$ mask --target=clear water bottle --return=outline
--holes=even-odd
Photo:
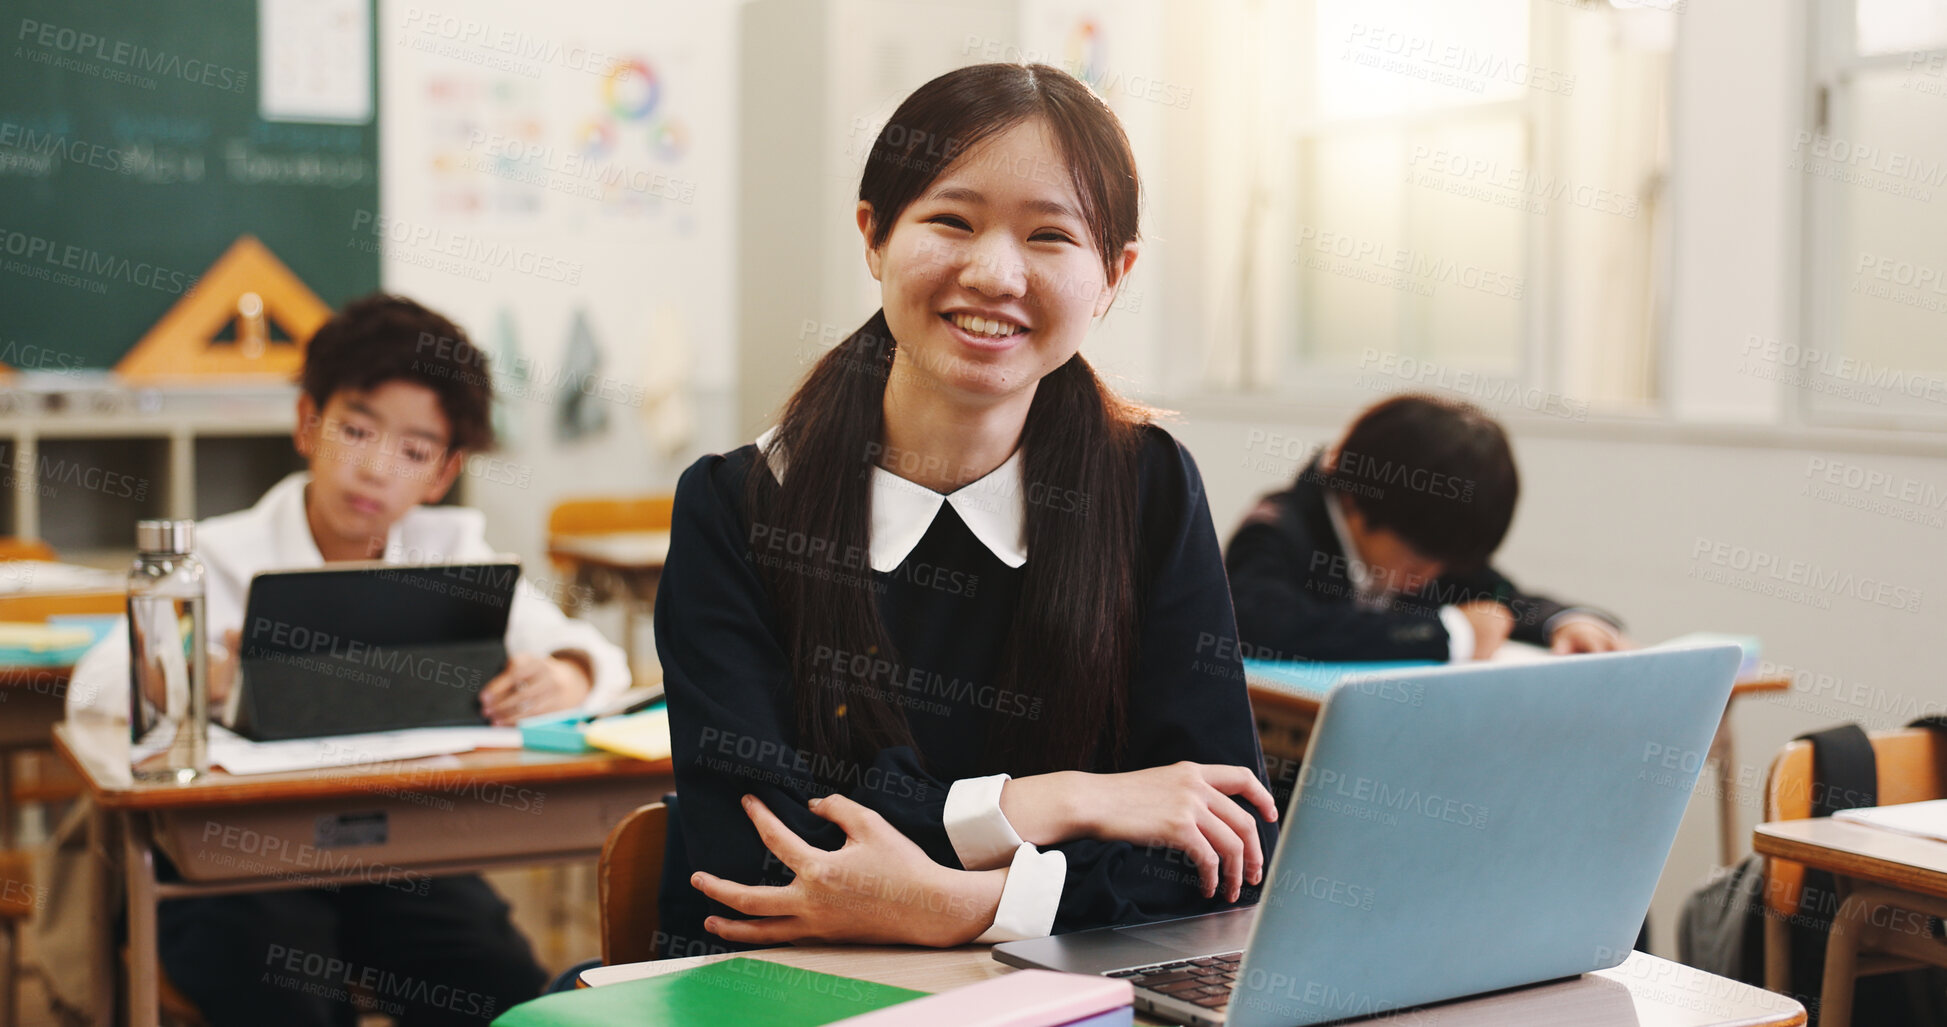
[[[137,523],[137,555],[128,577],[128,615],[130,655],[130,764],[136,780],[187,783],[208,770],[208,673],[205,618],[205,567],[193,556],[193,520],[144,520]]]

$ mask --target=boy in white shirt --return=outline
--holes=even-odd
[[[310,469],[285,478],[249,509],[199,522],[193,547],[206,568],[206,620],[212,640],[211,707],[222,711],[229,698],[249,581],[255,573],[361,560],[407,563],[472,562],[493,557],[478,510],[434,506],[460,475],[468,454],[492,446],[492,382],[486,359],[451,321],[405,298],[377,295],[348,303],[308,344],[293,440]],[[307,977],[303,966],[353,967],[352,980],[391,981],[371,996],[405,1025],[484,1023],[514,1003],[537,995],[545,979],[502,902],[479,876],[415,880],[413,888],[362,885],[168,901],[158,909],[162,962],[171,982],[197,1005],[212,1027],[229,1024],[350,1025],[356,1018],[344,980]],[[628,688],[629,672],[623,653],[587,623],[571,620],[523,580],[509,613],[507,667],[480,692],[482,713],[495,724],[609,699]],[[76,667],[68,696],[69,716],[128,716],[128,651],[125,622],[86,655]],[[303,954],[291,972],[289,953]]]

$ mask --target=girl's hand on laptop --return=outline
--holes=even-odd
[[[761,945],[806,941],[953,946],[971,942],[994,922],[1007,870],[967,871],[943,867],[874,810],[838,794],[810,800],[809,810],[844,829],[847,841],[839,850],[827,851],[806,843],[757,798],[746,794],[742,805],[768,850],[795,873],[794,881],[784,886],[748,886],[697,871],[690,880],[705,895],[755,919],[706,918],[705,929],[727,940]]]
[[[571,708],[584,700],[593,686],[584,668],[570,660],[531,653],[512,654],[505,669],[482,689],[480,696],[482,711],[495,726],[509,726],[524,718]]]
[[[1118,774],[1062,772],[1008,780],[1002,789],[1002,811],[1022,839],[1044,846],[1080,838],[1127,841],[1138,846],[1163,846],[1185,853],[1198,870],[1204,896],[1236,901],[1243,885],[1261,883],[1265,857],[1255,821],[1231,796],[1241,797],[1269,823],[1278,819],[1274,799],[1255,773],[1239,766],[1181,763]]]

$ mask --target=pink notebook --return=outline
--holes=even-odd
[[[1015,972],[839,1021],[830,1027],[904,1027],[920,1022],[930,1027],[1057,1027],[1133,1004],[1133,990],[1126,980],[1028,969]]]

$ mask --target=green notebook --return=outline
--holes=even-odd
[[[816,1027],[920,997],[927,993],[796,968],[764,960],[739,957],[660,976],[546,996],[515,1006],[493,1021],[493,1027],[608,1027],[612,1025],[748,1025],[752,1027]]]

